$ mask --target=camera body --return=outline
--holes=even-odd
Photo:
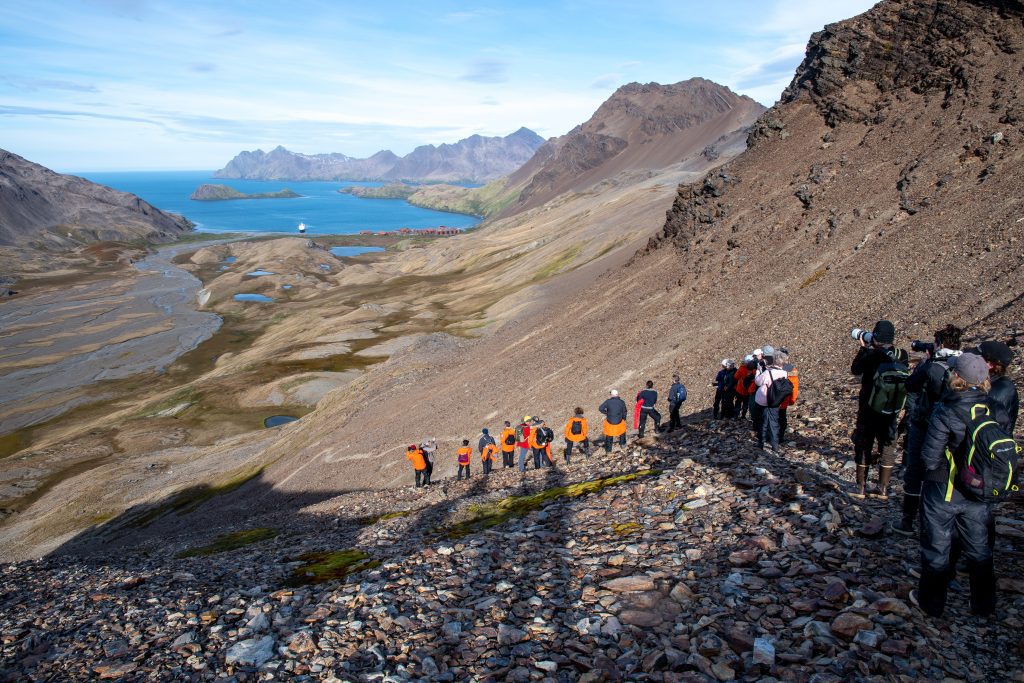
[[[856,341],[863,341],[863,344],[870,345],[873,339],[873,334],[869,331],[859,328],[854,328],[851,332],[851,337]]]
[[[935,345],[936,344],[919,340],[915,340],[911,342],[911,349],[915,352],[933,354],[935,350]]]

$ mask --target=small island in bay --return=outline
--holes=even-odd
[[[363,198],[386,199],[398,199],[407,200],[420,189],[420,187],[401,183],[393,183],[382,186],[349,186],[338,189],[338,192],[342,194],[349,194]]]
[[[202,184],[192,194],[189,199],[200,201],[216,201],[250,199],[291,198],[298,198],[303,196],[286,188],[275,192],[246,194],[226,185],[216,184]]]

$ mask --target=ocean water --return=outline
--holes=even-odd
[[[479,222],[475,217],[414,207],[403,200],[366,199],[336,192],[340,187],[358,185],[376,186],[382,183],[360,183],[341,181],[322,182],[266,181],[215,179],[210,171],[177,171],[173,172],[88,172],[76,174],[95,182],[137,195],[160,209],[184,215],[202,231],[279,232],[296,234],[299,222],[307,224],[307,234],[352,234],[364,230],[374,231],[445,226],[467,228]],[[188,198],[198,186],[205,183],[225,184],[247,194],[273,192],[286,187],[304,196],[300,198],[214,201],[195,201]]]

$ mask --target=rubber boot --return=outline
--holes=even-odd
[[[867,465],[856,465],[856,476],[857,492],[856,497],[863,499],[866,486],[868,467]]]
[[[915,520],[917,520],[920,503],[920,496],[905,494],[903,499],[901,523],[893,530],[911,537],[914,533]]]
[[[892,476],[893,470],[893,466],[880,466],[879,475],[879,490],[878,497],[884,499],[888,498],[888,487]]]

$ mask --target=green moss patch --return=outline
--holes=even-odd
[[[233,550],[276,537],[279,533],[276,529],[268,528],[256,528],[223,534],[212,540],[209,544],[181,552],[176,557],[183,558],[212,555]]]
[[[618,523],[612,525],[612,532],[619,536],[628,536],[633,534],[642,530],[643,527],[639,524],[634,522],[628,522],[626,523]]]
[[[802,282],[799,288],[801,290],[812,285],[824,277],[827,273],[827,268],[820,268]]]
[[[356,521],[362,526],[371,526],[379,522],[408,516],[413,511],[406,510],[404,511],[395,511],[375,516],[363,517]]]
[[[329,581],[343,580],[351,574],[380,566],[380,561],[371,559],[369,554],[362,551],[349,549],[341,551],[304,553],[298,557],[304,564],[294,569],[288,583],[292,586],[298,586],[322,583]]]
[[[644,470],[627,474],[597,479],[551,488],[532,495],[510,497],[491,503],[478,504],[470,506],[465,520],[438,530],[438,534],[451,538],[460,538],[477,531],[494,527],[514,518],[524,516],[550,502],[563,497],[574,498],[600,491],[606,488],[641,478],[660,474],[662,470]]]

